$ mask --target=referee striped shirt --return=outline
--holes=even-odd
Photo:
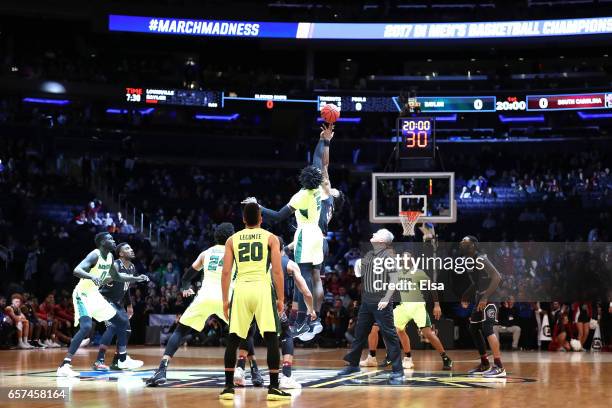
[[[378,303],[387,293],[387,287],[381,288],[381,283],[389,283],[391,279],[390,274],[396,273],[395,269],[384,269],[384,263],[386,258],[395,258],[395,251],[391,247],[377,248],[370,251],[362,258],[361,265],[362,293],[362,303]],[[390,299],[394,301],[395,296]],[[375,281],[379,282],[375,285]]]

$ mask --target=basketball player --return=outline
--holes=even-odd
[[[307,308],[307,313],[311,316],[311,320],[316,319],[316,314],[313,303],[313,297],[306,284],[296,263],[289,258],[285,252],[283,238],[278,236],[281,250],[281,264],[283,272],[285,295],[285,299],[294,297],[293,287],[297,287],[298,291],[303,295]],[[301,384],[294,380],[292,376],[292,371],[294,348],[293,333],[289,325],[289,320],[285,312],[280,316],[281,328],[280,338],[282,355],[282,370],[279,377],[280,389],[297,389],[301,388]],[[234,384],[238,386],[245,386],[244,372],[247,358],[250,359],[252,369],[255,363],[255,359],[253,345],[253,330],[256,325],[252,324],[246,341],[241,342],[239,352],[238,363],[234,375]],[[257,385],[252,372],[252,381],[255,386],[260,386],[264,384],[262,379],[261,384]]]
[[[280,338],[282,354],[282,371],[280,375],[280,389],[298,389],[302,386],[292,376],[292,371],[294,348],[293,333],[289,326],[289,319],[284,311],[280,317],[281,325],[281,333]],[[281,263],[285,285],[285,287],[289,286],[296,287],[304,299],[307,307],[307,313],[310,317],[309,321],[317,321],[317,316],[314,307],[313,296],[301,274],[299,266],[287,256],[283,247],[283,242],[281,237],[279,237],[281,252]],[[293,285],[287,285],[292,281]]]
[[[393,310],[394,322],[398,335],[406,356],[403,362],[403,367],[409,369],[414,367],[410,353],[411,351],[409,338],[405,330],[408,323],[413,320],[422,333],[425,337],[441,356],[443,365],[443,370],[451,370],[453,365],[452,361],[447,355],[441,342],[435,333],[431,328],[431,323],[429,315],[426,309],[426,305],[424,297],[420,289],[420,281],[429,281],[429,277],[423,270],[401,270],[399,274],[399,279],[414,282],[416,288],[413,290],[408,290],[400,291],[401,303]]]
[[[460,249],[463,255],[481,261],[483,268],[478,268],[478,262],[468,276],[472,282],[462,297],[462,301],[472,297],[476,306],[470,318],[470,332],[480,355],[481,362],[478,366],[467,373],[473,375],[481,375],[485,377],[506,377],[506,372],[501,361],[500,343],[494,333],[493,327],[497,322],[496,316],[497,312],[496,305],[487,301],[497,288],[501,280],[501,276],[485,254],[480,253],[478,249],[478,240],[472,236],[465,236],[460,243]],[[491,349],[495,363],[491,366],[487,357],[486,350],[485,337]]]
[[[214,314],[227,323],[228,321],[224,315],[221,291],[221,273],[224,266],[225,242],[235,232],[232,223],[221,223],[215,228],[214,235],[215,245],[200,253],[189,270],[185,272],[181,280],[182,284],[181,290],[184,297],[191,297],[194,293],[190,286],[193,279],[203,272],[203,280],[197,295],[182,315],[175,330],[169,339],[159,366],[153,376],[146,380],[146,385],[152,387],[164,384],[166,380],[166,373],[169,362],[192,329],[201,332],[208,317]],[[228,267],[231,273],[232,263]]]
[[[267,359],[270,376],[270,383],[267,394],[267,400],[290,400],[291,395],[279,389],[279,363],[280,357],[278,340],[279,316],[284,310],[284,290],[279,240],[271,233],[261,228],[262,218],[261,209],[257,203],[251,202],[244,205],[243,214],[244,229],[232,235],[226,242],[222,273],[222,291],[224,316],[229,322],[229,331],[224,359],[225,365],[225,386],[218,398],[231,401],[234,397],[234,371],[236,363],[236,352],[242,339],[246,338],[254,317],[267,345]],[[236,268],[236,278],[230,307],[229,292],[233,264]],[[268,271],[271,263],[272,282]]]
[[[301,170],[299,178],[301,188],[280,211],[276,211],[261,207],[263,216],[270,222],[279,222],[289,218],[294,213],[298,225],[294,235],[294,258],[300,269],[303,277],[311,293],[313,292],[313,270],[315,266],[323,263],[323,234],[319,225],[320,218],[323,175],[320,169],[314,166],[308,166]],[[298,295],[298,312],[294,334],[297,337],[311,329],[307,318],[307,307],[302,297]],[[253,197],[247,199],[242,203],[257,202]],[[322,328],[319,323],[316,328],[320,332]]]
[[[71,340],[68,352],[57,370],[57,376],[64,377],[75,377],[80,374],[71,369],[71,360],[81,344],[92,328],[92,319],[102,322],[109,321],[114,325],[117,331],[117,345],[119,352],[119,362],[125,362],[127,355],[126,347],[127,343],[127,330],[129,323],[126,315],[117,313],[116,309],[101,295],[98,288],[103,284],[113,280],[119,282],[145,282],[149,280],[146,275],[132,276],[119,273],[113,266],[113,257],[112,252],[115,248],[114,238],[107,231],[95,235],[94,241],[97,248],[87,255],[74,270],[74,275],[80,278],[72,294],[75,307],[75,325],[80,327]]]
[[[130,297],[126,295],[129,289],[129,282],[111,282],[101,287],[100,292],[104,297],[116,310],[118,314],[123,314],[128,320],[126,343],[131,333],[131,328],[128,321],[133,313]],[[116,252],[120,256],[114,263],[115,268],[119,273],[130,276],[134,276],[136,271],[132,261],[135,257],[134,251],[128,243],[122,243],[117,246]],[[108,322],[107,327],[101,339],[97,358],[93,365],[93,369],[97,371],[108,371],[109,367],[104,362],[106,351],[116,333],[115,326]],[[143,361],[131,359],[128,354],[123,363],[119,359],[119,350],[117,349],[110,368],[114,370],[129,369],[135,369],[143,366]],[[123,301],[127,298],[127,312]]]
[[[323,179],[322,185],[321,206],[319,221],[319,226],[323,234],[323,260],[321,264],[313,266],[313,273],[312,282],[315,305],[315,310],[320,310],[323,298],[323,288],[321,278],[321,271],[324,267],[324,261],[329,252],[328,243],[326,239],[329,224],[335,210],[341,208],[344,200],[343,193],[339,190],[332,188],[328,170],[329,164],[329,159],[330,143],[333,136],[334,124],[330,124],[321,126],[320,140],[319,138],[313,157],[313,165],[321,170]],[[305,341],[310,341],[323,330],[320,319],[308,321],[310,327],[307,332],[301,333],[303,328],[298,327],[295,333],[300,340]],[[300,292],[297,295],[298,304],[302,301]]]

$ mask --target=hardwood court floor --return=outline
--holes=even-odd
[[[54,376],[57,364],[63,357],[65,349],[10,351],[0,351],[0,387],[45,387],[70,386],[71,402],[14,402],[0,401],[0,408],[18,407],[175,408],[234,406],[239,407],[365,407],[369,408],[396,407],[454,407],[518,408],[560,406],[609,407],[612,401],[612,353],[570,353],[522,352],[504,353],[503,358],[508,375],[507,380],[466,377],[465,372],[476,364],[475,353],[467,351],[452,351],[448,354],[456,361],[452,374],[442,371],[439,356],[433,351],[414,351],[415,370],[407,370],[405,384],[401,386],[388,385],[381,369],[369,369],[347,380],[335,376],[345,350],[331,349],[297,349],[294,376],[304,384],[304,389],[291,391],[294,396],[291,402],[266,402],[264,389],[255,389],[249,385],[243,389],[237,389],[235,402],[220,402],[217,397],[223,383],[222,362],[223,348],[181,348],[171,364],[166,387],[153,389],[143,387],[143,379],[148,377],[157,365],[163,349],[155,347],[131,347],[130,356],[146,361],[144,367],[136,372],[100,376],[89,368],[97,353],[93,348],[81,349],[73,360],[74,370],[81,370],[81,378],[73,381],[59,380]],[[257,349],[261,368],[265,368],[265,349]],[[379,350],[379,358],[383,358],[384,350]]]

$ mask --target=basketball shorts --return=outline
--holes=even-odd
[[[405,329],[406,325],[413,319],[418,328],[431,327],[431,322],[427,311],[425,302],[402,302],[393,310],[394,322],[395,327],[401,330]]]
[[[204,328],[205,323],[209,316],[216,315],[225,322],[227,323],[223,311],[223,303],[222,298],[201,296],[202,291],[201,290],[184,312],[180,318],[179,323],[190,327],[199,332]]]
[[[327,239],[324,238],[323,241],[323,259],[321,263],[315,266],[316,269],[319,269],[319,271],[323,271],[324,269],[324,263],[327,258],[329,254],[329,245]]]
[[[487,304],[484,310],[480,311],[476,311],[476,305],[470,317],[470,323],[478,323],[483,322],[492,323],[493,325],[497,324],[497,309],[495,304]]]
[[[127,317],[128,317],[127,312],[124,306],[109,299],[107,299],[111,305],[116,311],[116,313],[123,314]],[[108,327],[113,326],[113,323],[108,320],[104,322],[107,328]],[[128,330],[131,330],[130,321],[129,317],[128,320]]]
[[[75,312],[74,313],[74,323],[75,327],[78,326],[80,317],[84,317],[87,316],[99,322],[103,322],[109,320],[115,316],[116,310],[109,301],[102,296],[97,290],[81,291],[75,289],[72,295]]]
[[[270,332],[274,332],[279,333],[280,325],[279,318],[276,308],[276,297],[272,286],[269,280],[263,281],[237,281],[235,285],[230,308],[229,333],[234,333],[243,339],[247,337],[251,323],[254,317],[261,333]]]
[[[323,244],[324,238],[321,230],[318,224],[306,224],[299,226],[294,235],[294,243],[295,241],[294,253],[295,263],[310,263],[314,265],[318,265],[322,263],[324,258],[323,251]]]

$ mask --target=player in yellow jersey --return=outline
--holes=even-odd
[[[267,346],[267,359],[270,376],[270,383],[267,395],[267,400],[283,400],[290,399],[291,395],[279,389],[279,369],[280,357],[278,335],[280,327],[279,315],[284,311],[284,289],[279,240],[275,235],[261,228],[262,219],[261,210],[258,204],[252,202],[245,205],[243,211],[243,221],[246,228],[232,235],[226,242],[222,279],[223,306],[225,316],[229,321],[229,332],[224,359],[225,365],[225,387],[220,395],[220,399],[234,399],[234,371],[236,364],[236,352],[242,339],[246,338],[254,317]],[[230,283],[232,276],[232,265],[236,266],[236,275],[234,289],[230,304]],[[267,269],[271,263],[271,276]]]
[[[302,188],[292,196],[288,204],[279,211],[275,211],[267,208],[261,207],[266,222],[279,222],[288,218],[294,213],[297,224],[297,228],[294,235],[293,245],[295,262],[299,265],[302,275],[311,293],[313,293],[313,269],[322,263],[324,258],[324,237],[319,223],[321,208],[323,174],[320,168],[315,166],[306,166],[300,173],[299,180]],[[298,312],[295,326],[294,337],[298,337],[316,327],[315,333],[319,333],[323,330],[318,319],[314,322],[307,318],[307,307],[303,297],[298,293]],[[243,203],[256,202],[255,198],[251,197],[246,199]]]
[[[215,245],[202,252],[193,263],[190,269],[183,276],[181,282],[181,288],[184,297],[192,296],[194,292],[191,288],[191,281],[202,272],[204,274],[201,287],[196,296],[180,318],[178,326],[169,339],[159,366],[153,376],[146,380],[147,385],[153,387],[164,384],[166,380],[166,372],[169,362],[192,329],[201,332],[209,316],[216,315],[227,323],[223,310],[221,279],[224,262],[225,248],[224,244],[235,232],[232,223],[221,223],[215,228],[214,235]]]
[[[113,264],[113,256],[112,252],[115,248],[115,241],[109,233],[104,232],[96,235],[94,241],[97,248],[87,255],[74,270],[74,275],[80,278],[72,294],[75,311],[74,325],[80,328],[72,339],[66,356],[57,370],[57,376],[68,377],[75,377],[80,374],[71,369],[71,360],[81,344],[92,328],[92,318],[99,322],[110,321],[117,329],[117,343],[120,359],[125,359],[127,342],[127,329],[129,322],[126,315],[116,313],[116,309],[99,293],[99,287],[103,284],[111,281],[124,282],[141,282],[150,280],[146,275],[136,276],[120,273],[116,269]]]

